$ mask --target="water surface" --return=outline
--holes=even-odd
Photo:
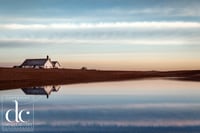
[[[200,132],[200,83],[196,82],[189,82],[168,80],[151,79],[153,80],[138,80],[130,81],[112,82],[94,83],[56,86],[49,86],[37,88],[29,88],[29,91],[25,91],[27,88],[0,91],[0,96],[13,95],[20,96],[27,95],[34,98],[34,126],[34,132],[72,132],[76,133],[81,132],[92,132],[96,133],[103,132],[123,132],[152,133],[156,132],[163,133],[184,133],[188,132],[193,133]]]

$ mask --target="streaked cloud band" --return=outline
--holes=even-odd
[[[61,23],[43,24],[0,24],[0,28],[3,29],[19,30],[22,29],[34,30],[51,29],[80,29],[97,28],[143,28],[158,29],[179,28],[184,28],[182,29],[189,28],[200,28],[200,23],[198,22],[183,22],[179,21],[175,22],[149,22],[145,21],[143,22],[114,22],[108,23],[104,22],[94,23]]]
[[[104,39],[100,40],[96,39],[73,39],[65,38],[67,39],[62,39],[56,38],[58,39],[42,38],[37,38],[39,39],[33,38],[10,38],[5,39],[0,39],[0,45],[3,44],[7,43],[12,44],[23,44],[21,43],[28,44],[77,44],[75,45],[84,44],[88,44],[105,45],[113,45],[113,44],[117,45],[121,44],[132,45],[200,45],[199,40],[185,40],[177,39],[173,40],[163,39],[157,39],[151,40],[153,39],[138,39],[134,40],[124,39],[118,39],[114,40]]]

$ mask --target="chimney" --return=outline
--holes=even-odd
[[[49,59],[49,58],[48,54],[46,58]]]

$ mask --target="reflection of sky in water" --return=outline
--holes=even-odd
[[[63,86],[59,91],[51,94],[48,99],[44,96],[34,96],[35,106],[35,131],[54,131],[93,132],[127,132],[131,131],[140,132],[162,132],[167,133],[172,131],[184,133],[185,132],[191,132],[200,131],[200,87],[200,83],[194,82],[171,81],[165,80],[139,80],[137,81],[109,82],[102,83],[80,84]],[[1,91],[0,96],[7,95],[25,95],[19,88],[15,90]]]

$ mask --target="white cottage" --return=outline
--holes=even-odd
[[[53,68],[60,68],[60,66],[59,62],[55,61],[51,61],[51,60],[48,55],[46,58],[36,59],[27,59],[19,66],[22,68],[46,68],[44,69]]]

